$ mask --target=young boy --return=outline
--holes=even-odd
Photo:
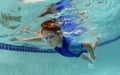
[[[54,25],[57,24],[53,22],[55,21],[52,21],[48,20],[50,21],[46,21],[42,23],[41,34],[43,36],[41,36],[34,38],[25,38],[17,37],[18,40],[38,40],[45,39],[47,44],[52,47],[54,47],[54,48],[56,51],[57,52],[62,55],[66,57],[81,57],[86,60],[90,62],[91,63],[93,63],[92,58],[93,60],[96,59],[96,57],[94,53],[94,50],[96,46],[98,41],[99,41],[99,40],[98,36],[95,41],[92,45],[88,42],[83,42],[74,40],[71,38],[64,36],[62,30],[61,32],[61,27],[58,25]],[[90,57],[89,57],[84,53],[87,53],[88,52],[90,53]]]

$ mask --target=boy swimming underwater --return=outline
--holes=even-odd
[[[37,37],[29,38],[17,37],[18,40],[25,40],[30,41],[35,40],[39,41],[37,40],[42,40],[42,39],[46,40],[46,43],[50,46],[55,48],[53,49],[57,50],[55,51],[62,55],[66,57],[81,57],[86,60],[90,62],[90,63],[94,63],[93,62],[92,60],[96,59],[96,55],[94,54],[94,50],[99,40],[99,39],[97,36],[96,39],[93,44],[91,44],[88,42],[83,42],[74,40],[71,38],[64,36],[62,31],[60,25],[56,25],[55,21],[49,20],[50,21],[46,21],[42,23],[41,33],[38,34],[41,34]],[[88,53],[88,52],[90,53],[90,57],[89,57],[84,53]]]

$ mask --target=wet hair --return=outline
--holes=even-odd
[[[50,19],[42,23],[49,23],[47,22],[51,23],[54,23],[58,20],[55,18],[51,18],[53,19]]]
[[[55,32],[62,29],[61,28],[61,27],[57,25],[56,25],[55,21],[56,23],[57,19],[50,19],[52,20],[48,20],[42,23],[41,25],[42,27],[41,32],[44,30]]]

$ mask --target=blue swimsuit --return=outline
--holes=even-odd
[[[66,57],[78,57],[83,53],[87,53],[87,50],[83,50],[83,43],[79,42],[76,41],[70,38],[66,37],[63,36],[63,41],[62,48],[56,47],[55,48],[56,51],[60,54]]]

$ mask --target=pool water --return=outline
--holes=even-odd
[[[35,31],[36,31],[40,28],[40,24],[44,21],[51,18],[55,17],[57,16],[52,15],[48,15],[44,17],[40,18],[36,18],[39,14],[45,11],[45,7],[52,3],[58,2],[58,0],[47,0],[44,2],[40,2],[27,4],[23,4],[16,0],[1,0],[0,5],[0,57],[0,75],[42,75],[74,75],[120,75],[120,61],[119,57],[120,57],[119,53],[120,47],[120,20],[119,22],[120,16],[119,17],[120,9],[120,0],[72,0],[75,5],[75,7],[70,10],[74,13],[77,13],[78,11],[89,10],[91,10],[84,15],[87,16],[87,17],[82,25],[83,26],[87,28],[87,31],[80,36],[76,36],[65,34],[65,36],[68,36],[77,40],[88,41],[93,42],[95,38],[94,34],[98,35],[100,38],[100,42],[99,42],[95,51],[97,58],[94,62],[93,68],[87,65],[90,63],[78,58],[67,58],[60,55],[56,53],[50,53],[47,51],[49,53],[44,53],[24,52],[20,52],[20,50],[14,51],[15,50],[11,51],[16,47],[20,47],[19,46],[28,48],[27,52],[31,47],[38,48],[38,50],[49,50],[47,49],[53,50],[53,49],[46,45],[45,41],[39,42],[17,41],[13,41],[10,39],[17,37],[15,36],[31,37],[36,36],[36,35],[25,33],[17,34],[17,33],[20,29],[26,25],[30,25],[30,30]],[[71,14],[66,11],[65,10],[65,14]],[[14,48],[7,48],[8,46],[9,45]],[[6,44],[6,46],[2,45]],[[20,48],[15,48],[18,49]]]

